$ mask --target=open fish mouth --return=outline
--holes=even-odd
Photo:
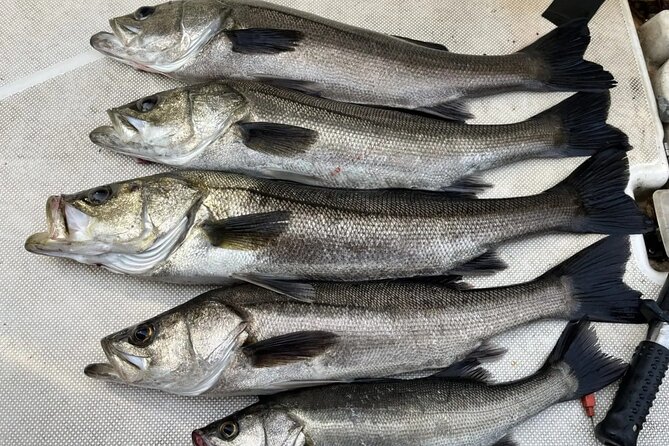
[[[141,132],[146,127],[146,122],[140,119],[122,114],[112,110],[108,110],[108,114],[112,125],[108,126],[101,126],[93,130],[89,135],[90,140],[97,145],[129,155],[134,155],[141,151]]]
[[[47,231],[31,235],[26,241],[25,246],[28,251],[33,253],[55,255],[75,252],[81,250],[77,248],[90,246],[91,237],[88,230],[91,221],[91,217],[69,204],[60,196],[50,196],[47,201],[46,209],[47,217]]]

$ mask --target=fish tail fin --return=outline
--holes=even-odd
[[[562,283],[566,285],[570,298],[569,306],[570,310],[568,317],[574,320],[584,319],[601,322],[626,323],[636,323],[642,321],[641,310],[641,294],[627,286],[622,279],[630,252],[628,236],[610,236],[581,251],[547,273],[547,275],[559,278]]]
[[[627,135],[619,129],[606,123],[610,104],[610,95],[608,91],[595,93],[585,92],[579,92],[537,116],[536,119],[544,119],[559,120],[561,133],[557,136],[562,140],[555,150],[549,152],[546,156],[557,158],[579,156],[589,156],[599,151],[610,149],[625,151],[631,150]]]
[[[628,164],[625,152],[620,150],[607,150],[596,154],[582,164],[570,175],[563,181],[545,193],[549,194],[556,193],[567,196],[566,200],[570,200],[576,204],[577,208],[569,223],[563,226],[562,230],[583,233],[620,234],[629,234],[646,233],[654,228],[653,222],[641,212],[632,198],[625,193],[629,177]]]
[[[563,368],[567,366],[570,374],[577,382],[577,389],[566,399],[575,399],[600,390],[620,378],[625,373],[626,365],[622,360],[606,355],[600,348],[596,334],[586,321],[569,323],[561,335],[547,361],[547,366],[551,368]]]
[[[584,60],[583,56],[590,42],[590,34],[586,19],[575,19],[556,28],[520,52],[535,56],[544,68],[538,80],[542,82],[543,87],[556,91],[585,91],[594,92],[606,90],[614,87],[616,83],[612,75],[603,69],[601,65]]]

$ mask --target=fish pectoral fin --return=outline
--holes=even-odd
[[[250,28],[246,29],[228,30],[223,31],[232,43],[232,51],[245,54],[273,54],[290,51],[293,51],[304,37],[303,33],[299,31],[286,29],[258,28]]]
[[[258,77],[257,80],[265,84],[278,88],[294,90],[311,96],[320,97],[322,93],[320,85],[314,82],[310,81],[294,79],[265,77]]]
[[[493,185],[485,181],[480,177],[476,175],[471,175],[461,178],[448,186],[441,189],[442,191],[457,194],[461,194],[468,198],[477,198],[475,195],[489,188]]]
[[[248,147],[259,152],[280,156],[293,156],[301,154],[307,151],[310,146],[315,143],[318,137],[318,132],[306,128],[284,124],[265,122],[249,122],[237,124],[241,132],[243,143]]]
[[[250,250],[266,246],[270,241],[284,231],[289,221],[290,211],[274,211],[272,212],[252,214],[237,216],[215,221],[204,222],[202,227],[212,244],[216,246],[231,249]]]
[[[392,36],[408,42],[429,48],[448,52],[449,50],[443,45],[438,43],[423,41],[397,35]]]
[[[492,384],[492,378],[489,372],[481,367],[481,362],[498,359],[501,356],[506,353],[506,349],[495,346],[487,342],[483,342],[479,347],[471,352],[463,359],[455,363],[443,370],[434,374],[433,377],[452,379],[470,380],[482,382],[488,384]]]
[[[519,446],[519,444],[512,438],[510,434],[505,436],[492,445],[493,446]]]
[[[315,290],[313,286],[306,283],[286,281],[258,274],[233,274],[232,277],[258,286],[303,302],[312,302],[315,296]]]
[[[243,352],[251,358],[252,362],[255,367],[270,367],[308,359],[321,355],[331,347],[336,344],[339,336],[333,333],[325,331],[301,331],[274,337],[261,341],[243,347]]]
[[[460,121],[465,121],[474,117],[469,111],[467,105],[461,100],[450,101],[441,103],[426,107],[417,108],[417,110],[449,120]]]
[[[499,258],[497,252],[490,250],[475,258],[465,263],[454,268],[453,270],[449,271],[450,274],[459,275],[476,273],[481,274],[491,274],[503,270],[507,268],[507,264]]]

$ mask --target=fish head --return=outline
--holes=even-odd
[[[246,324],[241,316],[223,304],[204,295],[172,310],[103,338],[101,344],[108,362],[86,366],[85,373],[90,377],[129,384],[184,395],[200,395],[215,385],[238,349],[246,339]]]
[[[199,155],[206,147],[229,129],[232,124],[240,119],[243,109],[244,98],[225,83],[209,83],[171,90],[152,95],[107,111],[113,125],[99,127],[90,134],[91,141],[101,146],[128,155],[143,159],[170,165],[183,165]]]
[[[27,240],[25,246],[28,251],[39,254],[70,258],[85,263],[103,266],[113,271],[129,274],[143,274],[165,261],[187,234],[191,226],[202,199],[201,191],[175,174],[163,174],[98,187],[73,194],[48,197],[46,209],[48,231],[31,235]]]
[[[169,73],[180,68],[220,30],[222,19],[227,15],[221,3],[215,0],[186,0],[169,2],[153,6],[142,6],[130,14],[110,19],[111,32],[101,32],[92,36],[90,42],[94,48],[104,54],[141,70],[164,73]]]
[[[303,426],[286,411],[279,407],[274,408],[258,403],[200,429],[193,431],[192,438],[194,446],[302,446],[306,444],[306,438],[303,430]]]

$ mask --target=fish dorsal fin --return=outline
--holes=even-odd
[[[230,249],[251,250],[266,246],[270,241],[284,231],[290,218],[290,211],[274,211],[272,212],[252,214],[237,216],[215,221],[205,222],[202,227],[212,244],[216,246]]]
[[[321,355],[331,347],[336,344],[339,336],[333,333],[325,331],[301,331],[274,337],[261,341],[243,347],[243,352],[250,357],[252,362],[255,367],[270,367],[308,359]]]
[[[474,117],[469,111],[467,105],[461,100],[454,100],[445,102],[425,107],[418,108],[417,110],[446,119],[457,121],[465,121]]]
[[[248,147],[259,152],[267,153],[273,155],[290,157],[304,153],[318,139],[318,132],[306,128],[284,124],[265,122],[250,122],[246,123],[238,123],[244,144]]]
[[[312,302],[315,295],[315,288],[310,284],[298,282],[292,282],[278,279],[258,274],[234,274],[232,277],[255,285],[292,298],[305,302]]]
[[[393,37],[421,46],[429,48],[448,52],[449,50],[443,45],[438,43],[423,41],[397,35],[393,35]]]
[[[294,51],[304,36],[302,32],[293,30],[283,29],[261,28],[247,28],[249,29],[228,30],[224,32],[232,43],[232,51],[239,53],[250,54],[273,54],[290,51]]]
[[[475,258],[465,263],[454,268],[453,270],[449,271],[450,274],[459,275],[476,273],[479,274],[491,274],[495,272],[503,270],[507,268],[507,264],[499,258],[497,252],[490,250]]]

